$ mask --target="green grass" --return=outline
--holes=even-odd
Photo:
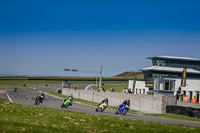
[[[102,83],[106,84],[104,85],[109,84],[128,84],[128,80],[126,81],[102,81]],[[77,84],[77,83],[82,84],[80,83],[87,84],[96,84],[96,81],[69,81],[70,83]],[[99,84],[99,79],[98,81],[98,86]]]
[[[17,90],[35,90],[33,88],[27,87],[17,87]],[[0,90],[6,90],[7,89],[15,91],[14,90],[13,86],[12,88],[6,87],[8,88],[3,87],[5,88],[0,88]]]
[[[191,127],[180,125],[175,125],[159,123],[147,122],[128,119],[123,119],[115,117],[105,116],[92,115],[84,113],[80,113],[63,110],[59,110],[47,108],[43,108],[34,106],[23,105],[12,103],[11,104],[8,100],[4,100],[0,98],[0,132],[13,132],[17,133],[26,132],[28,133],[33,132],[40,132],[44,133],[48,132],[57,132],[55,133],[64,132],[83,132],[90,133],[95,132],[106,133],[104,132],[112,133],[123,132],[130,133],[128,132],[141,133],[149,132],[160,133],[164,132],[167,133],[178,133],[182,132],[195,133],[199,133],[200,128],[195,127]]]
[[[61,86],[62,82],[62,81],[45,80],[0,80],[0,85],[25,85],[23,84],[30,85],[38,85],[55,84],[60,84]],[[103,81],[104,85],[102,86],[106,91],[110,91],[111,87],[112,88],[116,91],[114,92],[122,92],[122,91],[124,87],[128,88],[128,83],[128,81]],[[96,84],[96,82],[90,81],[68,81],[72,84],[85,84],[83,85],[76,86],[78,90],[79,89],[84,89],[87,85],[92,84]],[[114,85],[116,84],[127,84],[127,85]],[[8,89],[12,89],[14,88],[10,88]],[[108,85],[111,84],[113,85]]]
[[[38,84],[36,85],[45,84],[43,85],[48,84],[62,84],[62,81],[58,81],[46,80],[0,80],[0,85],[25,85],[23,84],[31,85]]]
[[[123,88],[125,87],[128,88],[128,85],[116,85],[106,86],[107,85],[103,86],[106,91],[110,91],[112,87],[115,91],[116,92],[123,92]]]
[[[45,84],[43,85],[48,84],[62,84],[62,81],[50,80],[0,80],[0,85],[24,85],[22,84],[32,85],[37,84],[35,85]],[[69,83],[74,84],[96,84],[96,82],[94,81],[68,81]],[[126,81],[102,81],[102,83],[106,84],[104,85],[109,84],[120,84],[120,83],[124,84],[128,84],[128,80]]]
[[[112,87],[115,91],[116,92],[122,92],[124,87],[128,88],[128,86],[126,85],[103,85],[105,86],[101,86],[106,90],[104,91],[110,91]],[[78,90],[79,89],[86,89],[84,88],[88,85],[82,85],[80,86],[76,86]],[[94,90],[98,90],[98,88],[94,87]]]
[[[188,121],[195,122],[199,122],[200,125],[200,119],[186,116],[179,115],[167,113],[168,114],[142,114],[144,115],[157,117],[164,118],[174,119]]]

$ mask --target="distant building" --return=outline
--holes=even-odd
[[[181,85],[182,74],[185,67],[187,67],[186,78],[186,86],[181,89],[182,93],[189,96],[190,100],[195,96],[197,97],[198,102],[199,104],[200,84],[200,59],[197,59],[185,57],[165,56],[156,56],[152,57],[148,57],[147,59],[151,59],[152,61],[153,67],[143,68],[141,70],[144,74],[144,80],[138,80],[136,81],[134,93],[137,94],[158,94],[171,95],[175,95],[178,89]],[[133,80],[129,80],[129,88],[132,88],[133,84]]]

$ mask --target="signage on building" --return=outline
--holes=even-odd
[[[155,85],[151,83],[146,83],[146,87],[153,87]]]
[[[182,87],[186,87],[186,76],[187,68],[186,66],[183,70],[182,76],[181,85]]]

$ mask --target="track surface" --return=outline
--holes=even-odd
[[[122,115],[120,114],[116,115],[115,112],[115,110],[111,110],[107,109],[102,113],[100,112],[96,112],[95,109],[96,107],[85,105],[78,103],[73,102],[72,106],[70,106],[66,109],[64,110],[68,110],[77,112],[81,112],[91,114],[108,116],[112,116],[129,119],[141,120],[143,121],[158,122],[172,124],[181,124],[185,125],[190,126],[200,127],[200,123],[196,122],[190,122],[186,121],[169,119],[153,117],[149,116],[136,115],[127,113],[126,115]],[[7,90],[6,92],[9,100],[16,103],[30,105],[34,105],[34,98],[39,95],[40,95],[40,92],[34,91],[25,91],[19,90],[16,92],[15,92],[12,90]],[[58,109],[63,109],[59,106],[61,106],[63,99],[53,96],[46,94],[45,93],[45,98],[42,104],[41,102],[38,106],[51,108]],[[5,95],[1,94],[3,97],[5,97]]]

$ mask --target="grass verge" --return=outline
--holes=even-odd
[[[191,127],[180,125],[176,125],[157,123],[140,121],[128,119],[121,119],[116,117],[104,116],[92,115],[84,113],[80,113],[63,110],[59,110],[47,108],[38,107],[34,106],[23,105],[12,103],[6,100],[0,98],[0,132],[16,132],[14,133],[23,132],[42,132],[46,133],[53,132],[59,133],[60,132],[83,132],[87,133],[98,132],[103,133],[107,132],[111,133],[122,132],[130,133],[128,132],[140,133],[149,132],[158,133],[162,132],[169,133],[171,132],[176,133],[184,132],[189,133],[199,133],[200,128],[196,127]]]

